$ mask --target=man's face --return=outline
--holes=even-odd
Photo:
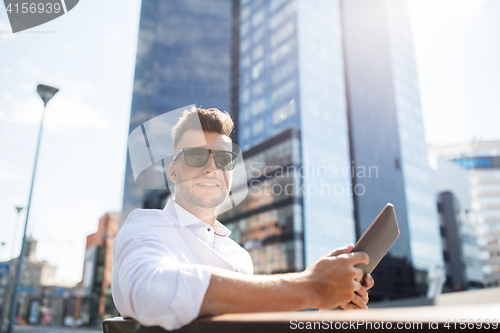
[[[219,206],[227,197],[231,187],[232,177],[232,171],[225,171],[217,168],[212,154],[205,165],[201,167],[193,167],[186,164],[184,153],[178,156],[174,162],[169,165],[169,173],[172,180],[176,185],[176,196],[181,196],[180,200],[184,200],[195,206],[203,208],[213,208]],[[222,134],[210,132],[192,130],[188,130],[183,135],[176,148],[176,152],[183,148],[198,147],[220,150],[231,150],[221,148],[222,145],[226,148],[231,147],[231,140],[226,136]]]

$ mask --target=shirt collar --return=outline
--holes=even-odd
[[[184,227],[195,230],[201,227],[207,227],[207,224],[182,207],[173,200],[169,199],[164,209],[164,212],[175,217],[181,226]],[[217,235],[222,236],[228,236],[232,233],[228,228],[218,221],[216,220],[213,226],[214,231]]]

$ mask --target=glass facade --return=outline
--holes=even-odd
[[[404,180],[410,241],[413,263],[416,268],[433,274],[443,268],[442,250],[438,219],[432,182],[432,174],[427,159],[427,148],[425,140],[418,85],[412,41],[409,12],[405,1],[386,0],[386,8],[390,48],[392,76],[396,111],[397,127],[399,136],[401,155],[401,166]]]
[[[346,109],[339,5],[338,1],[271,0],[267,1],[242,1],[240,5],[240,119],[239,141],[244,150],[252,147],[289,127],[300,127],[301,135],[300,145],[302,159],[295,175],[301,185],[299,193],[303,204],[305,266],[309,265],[333,249],[355,241],[349,155],[348,127]],[[345,172],[331,173],[332,166]]]
[[[244,201],[231,210],[219,215],[218,219],[232,231],[231,238],[243,246],[250,254],[253,260],[255,274],[268,274],[282,272],[300,271],[304,269],[303,247],[302,198],[300,190],[300,180],[297,176],[300,169],[299,131],[289,129],[244,152],[249,189],[248,195]]]
[[[353,209],[353,199],[346,99],[345,80],[342,41],[342,32],[339,1],[305,0],[297,0],[297,29],[300,87],[300,105],[302,164],[307,171],[302,178],[304,189],[304,235],[306,267],[322,256],[337,248],[356,242]]]
[[[300,127],[300,118],[297,108],[298,84],[296,27],[297,21],[295,0],[247,1],[242,0],[240,4],[240,38],[239,69],[240,73],[239,88],[239,143],[244,151],[269,138],[291,126]]]
[[[351,154],[356,172],[354,176],[355,185],[365,189],[364,194],[354,196],[358,237],[366,230],[383,207],[389,202],[394,204],[400,229],[400,236],[373,274],[378,283],[388,286],[384,292],[373,296],[385,298],[407,297],[426,293],[428,284],[438,275],[443,264],[438,218],[431,179],[431,171],[428,166],[413,52],[409,17],[405,1],[377,1],[356,0],[341,2],[344,33],[344,46],[350,130]],[[412,264],[414,281],[399,279],[396,275],[384,274],[383,270],[393,270],[392,263],[396,259]],[[370,174],[362,171],[371,169],[375,171]]]
[[[232,0],[202,0],[168,1],[150,0],[142,2],[134,84],[129,132],[146,121],[171,110],[193,104],[199,107],[213,107],[230,112],[231,76]],[[165,196],[161,191],[142,190],[135,183],[128,155],[125,179],[123,209],[121,219],[121,224],[133,209],[146,206],[152,207],[151,201],[158,202],[152,197]]]

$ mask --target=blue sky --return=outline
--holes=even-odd
[[[48,106],[28,229],[39,242],[38,257],[59,265],[57,278],[76,282],[81,280],[86,235],[96,232],[98,219],[107,211],[121,211],[124,171],[140,8],[140,1],[124,0],[84,0],[67,14],[53,21],[22,33],[12,34],[4,7],[0,9],[0,240],[8,243],[0,252],[0,260],[10,259],[13,235],[17,232],[14,254],[18,256],[25,210],[21,213],[16,232],[16,205],[26,206],[28,198],[39,124],[43,105],[36,92],[37,83],[53,85],[61,89]],[[486,139],[500,138],[498,128],[500,124],[500,45],[498,41],[500,0],[409,0],[427,142],[432,143],[446,143],[469,140],[475,137]]]

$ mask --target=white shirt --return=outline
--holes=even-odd
[[[131,317],[146,326],[160,326],[168,330],[177,329],[188,324],[198,316],[210,279],[210,265],[251,275],[253,274],[253,264],[248,252],[227,236],[232,232],[217,220],[212,228],[170,199],[163,210],[143,209],[136,209],[130,213],[127,219],[117,234],[114,241],[112,271],[112,296],[116,307],[123,317]]]

